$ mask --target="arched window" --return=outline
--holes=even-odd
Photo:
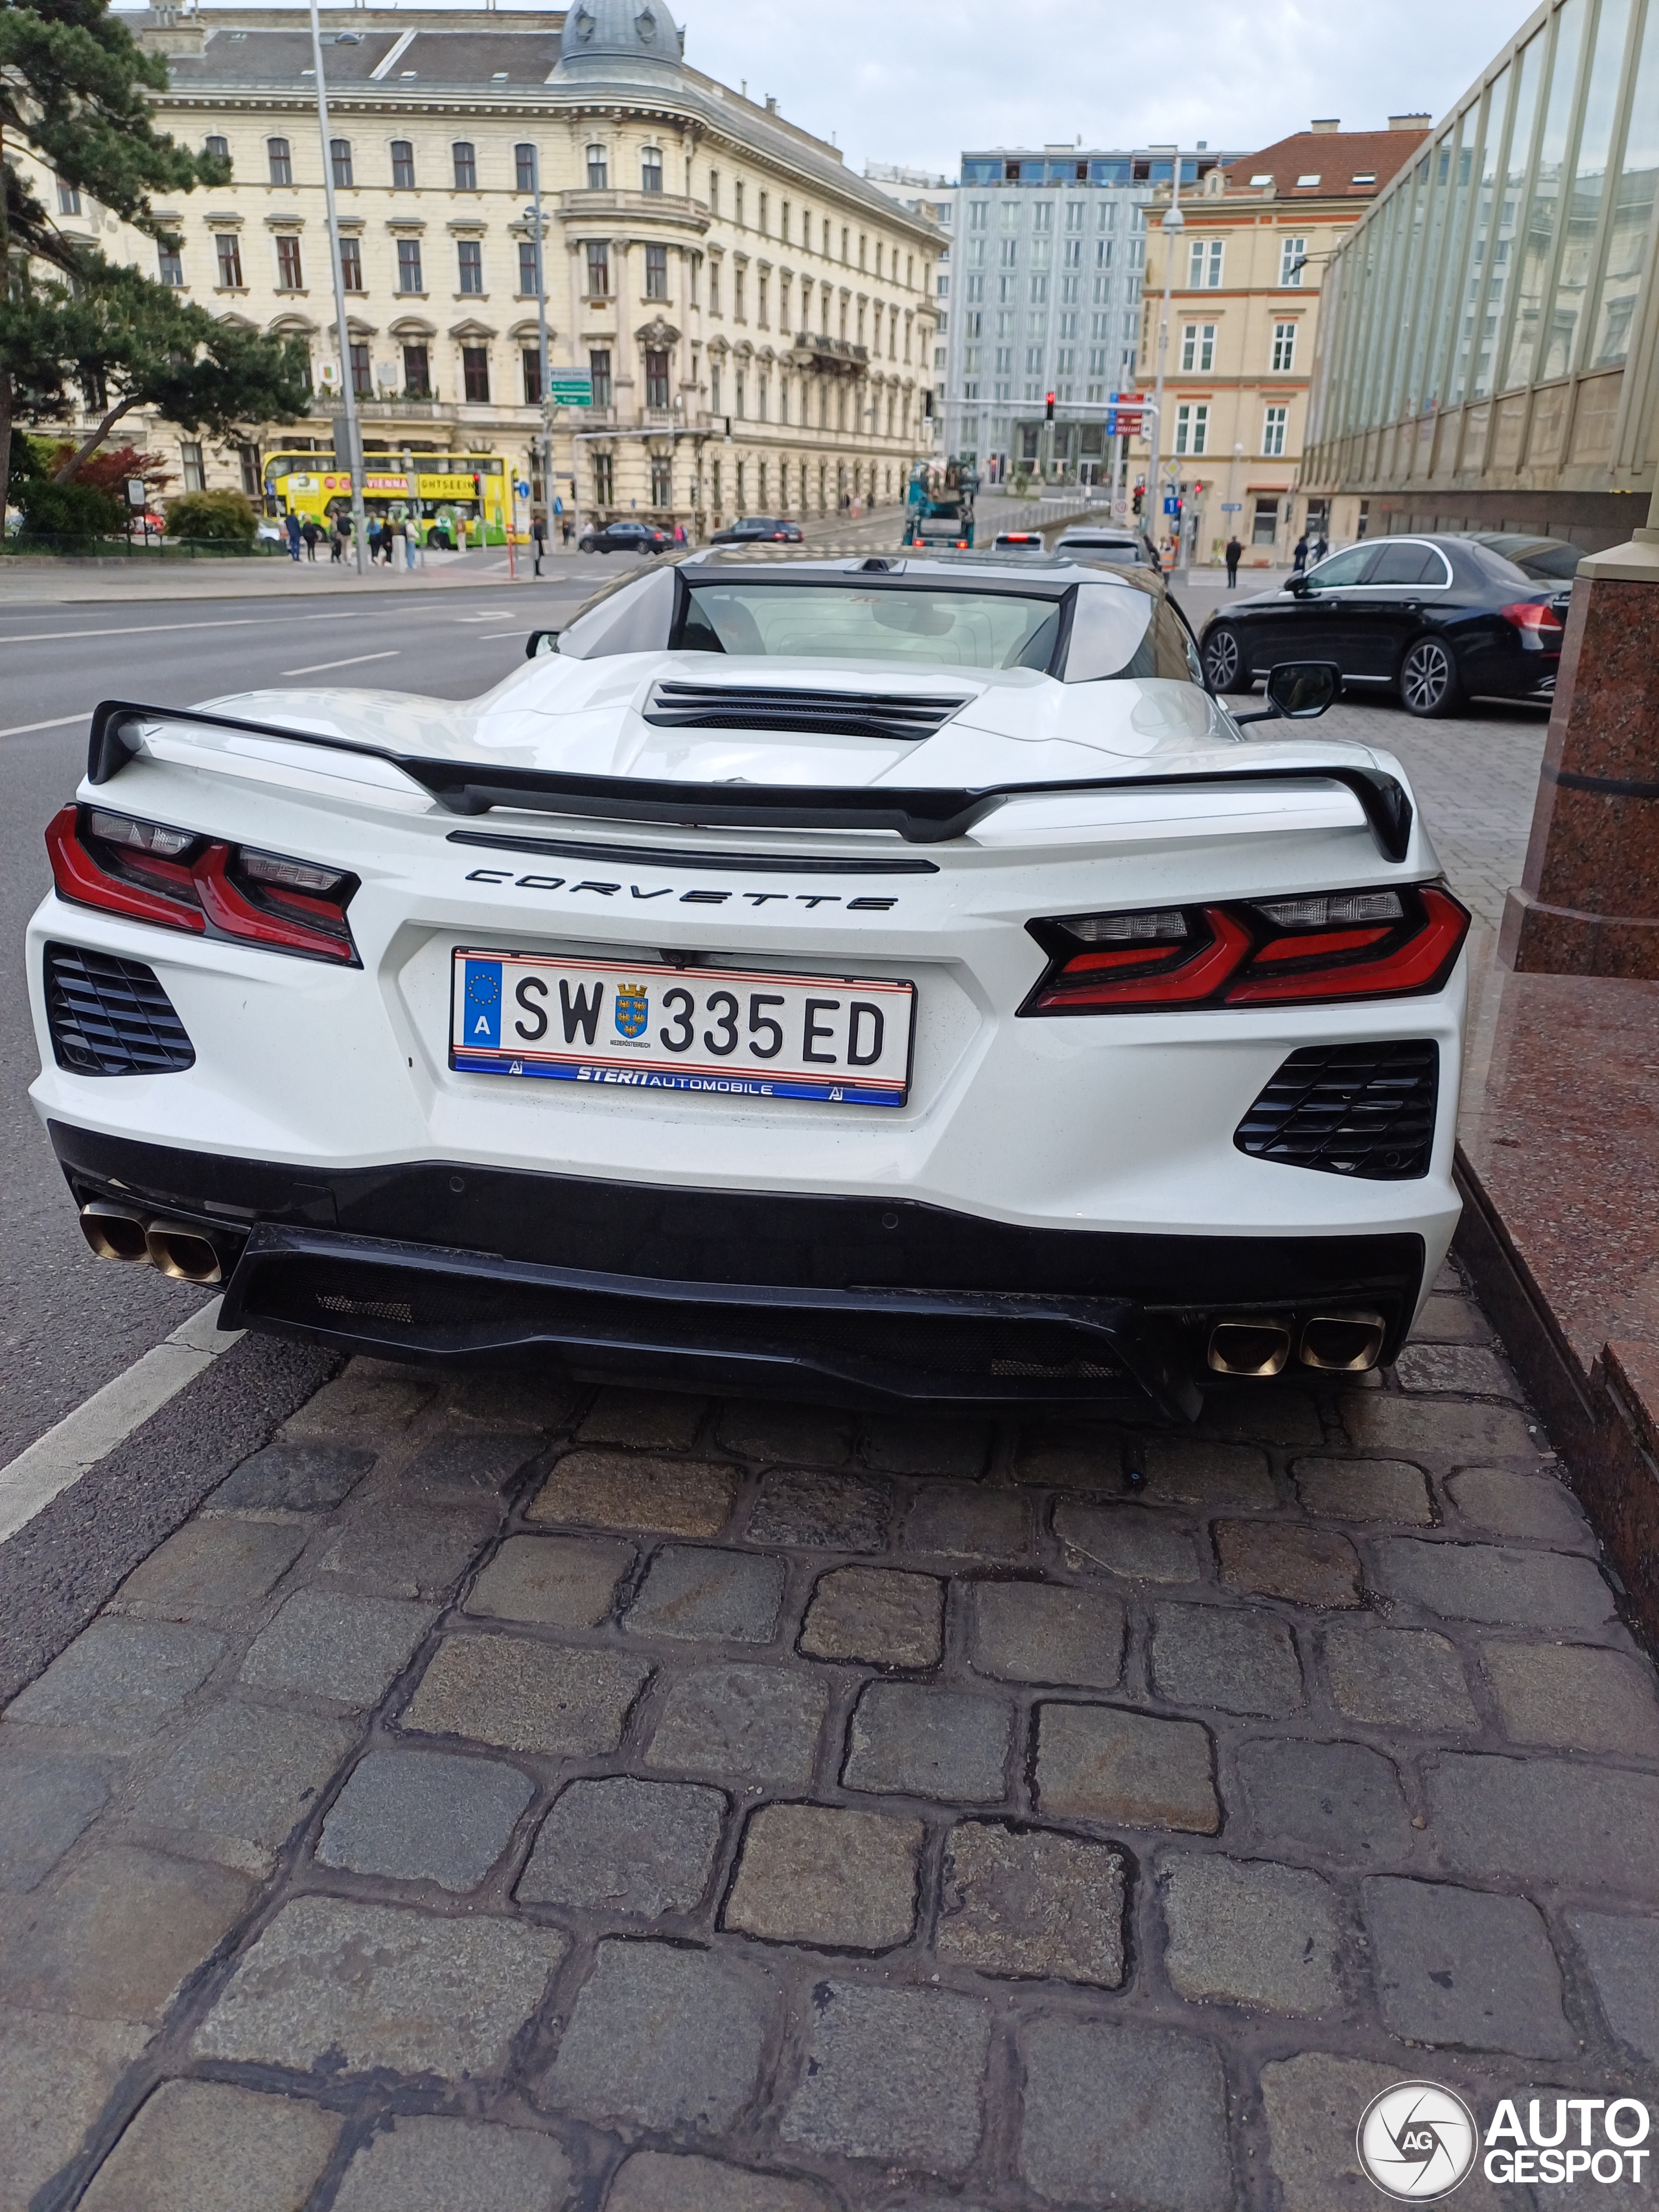
[[[455,190],[470,191],[477,189],[477,169],[475,147],[471,142],[457,142],[452,146]]]
[[[655,148],[647,147],[641,150],[641,190],[647,193],[661,193],[663,187],[663,166],[661,151]]]
[[[271,137],[267,140],[269,167],[269,181],[274,185],[289,185],[293,182],[289,141],[282,137]]]
[[[399,140],[392,142],[391,149],[393,189],[413,189],[416,182],[413,142]]]
[[[536,146],[530,143],[520,143],[514,147],[515,188],[520,192],[534,192],[537,185],[538,167]]]
[[[333,185],[337,189],[349,188],[353,184],[352,156],[350,142],[343,138],[335,138],[331,141],[331,154]]]
[[[204,143],[204,153],[222,161],[229,159],[229,148],[228,139],[217,134],[208,137]]]
[[[606,148],[602,144],[594,143],[588,146],[586,151],[587,188],[597,190],[608,188],[608,156]]]

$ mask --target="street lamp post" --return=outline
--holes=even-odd
[[[553,525],[553,447],[548,325],[546,306],[544,255],[545,227],[542,209],[538,149],[532,149],[532,201],[524,217],[532,230],[536,243],[536,292],[538,310],[538,368],[542,423],[541,427],[543,507],[544,524],[550,544]]]
[[[336,312],[343,399],[351,489],[352,534],[356,564],[360,575],[366,570],[367,529],[363,495],[363,459],[354,385],[343,277],[318,1],[310,0],[310,22],[325,198],[326,223]]]
[[[1146,501],[1149,511],[1157,499],[1160,514],[1162,495],[1159,482],[1159,450],[1164,415],[1164,396],[1175,252],[1186,222],[1179,204],[1181,161],[1178,149],[1172,162],[1172,201],[1159,226],[1164,235],[1164,279],[1162,309],[1158,331],[1153,423],[1149,445]]]

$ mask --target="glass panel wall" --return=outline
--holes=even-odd
[[[1508,293],[1520,210],[1524,203],[1540,81],[1550,31],[1546,25],[1522,51],[1515,106],[1508,135],[1499,216],[1492,246],[1486,304],[1473,386],[1474,398],[1486,398],[1492,391],[1492,375]]]
[[[1478,319],[1480,316],[1491,236],[1499,150],[1506,122],[1513,70],[1508,64],[1491,84],[1486,103],[1480,163],[1480,181],[1475,198],[1472,234],[1466,261],[1455,351],[1447,397],[1449,405],[1461,404],[1466,392]]]
[[[1556,291],[1537,374],[1543,380],[1562,377],[1573,367],[1577,339],[1596,257],[1610,151],[1613,145],[1631,11],[1631,0],[1601,0],[1593,58],[1589,66],[1583,116],[1567,206]]]
[[[1553,267],[1587,0],[1567,0],[1555,15],[1556,41],[1548,94],[1519,253],[1505,366],[1499,389],[1506,392],[1532,381],[1547,337],[1542,315]]]
[[[1594,370],[1615,366],[1626,358],[1644,263],[1649,257],[1659,170],[1659,0],[1650,0],[1643,48],[1626,106],[1628,120],[1608,229],[1595,314],[1587,348],[1586,368]]]

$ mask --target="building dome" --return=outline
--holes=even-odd
[[[554,81],[581,79],[655,82],[678,80],[684,35],[659,0],[576,0],[566,15]]]

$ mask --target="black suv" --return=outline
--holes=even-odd
[[[1241,693],[1279,661],[1315,659],[1335,663],[1351,686],[1395,690],[1407,711],[1421,718],[1451,714],[1470,696],[1548,698],[1559,668],[1570,586],[1541,584],[1498,552],[1471,538],[1435,535],[1389,537],[1346,548],[1279,588],[1233,602],[1206,623],[1200,643],[1206,681],[1212,693]]]
[[[674,540],[670,533],[650,525],[623,520],[585,532],[579,544],[582,553],[630,551],[644,555],[654,555],[672,550]]]
[[[758,516],[741,518],[711,537],[710,544],[719,545],[763,542],[801,543],[802,533],[799,525],[785,518]]]

